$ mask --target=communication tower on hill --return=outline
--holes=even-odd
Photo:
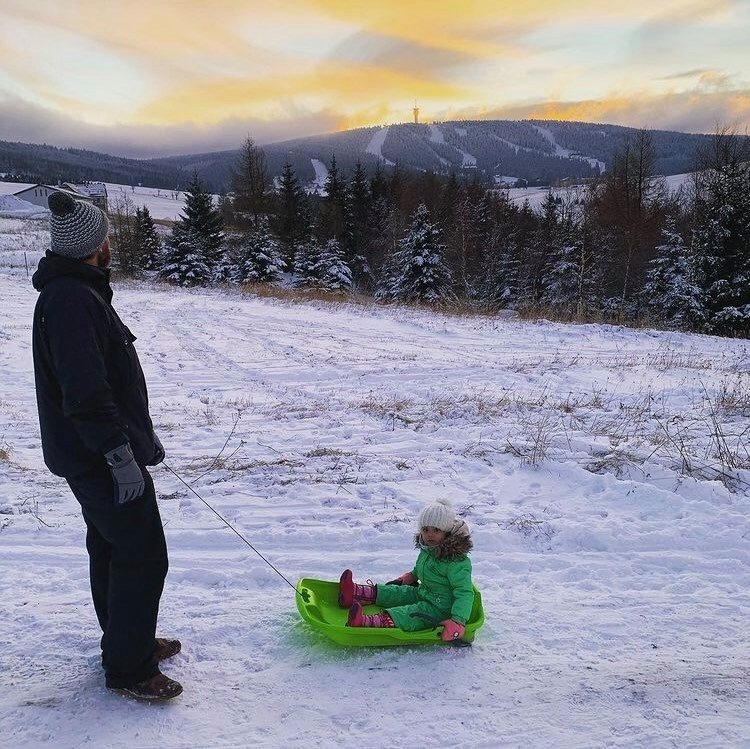
[[[414,122],[415,124],[419,124],[419,108],[415,99],[414,109],[413,107]]]

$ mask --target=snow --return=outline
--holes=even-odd
[[[310,191],[324,191],[325,185],[328,175],[328,170],[326,166],[322,161],[313,158],[311,161],[315,174],[315,178],[310,187]]]
[[[109,212],[113,212],[119,200],[126,198],[133,202],[135,207],[147,207],[152,218],[156,220],[166,220],[175,221],[179,219],[185,204],[185,193],[180,191],[161,188],[152,188],[137,186],[123,185],[112,183],[105,183],[107,189]]]
[[[49,211],[39,206],[11,195],[0,195],[0,217],[10,218],[15,217],[45,218],[49,216]]]
[[[15,258],[20,244],[44,251],[44,223],[0,218],[0,422],[0,595],[4,633],[0,655],[0,723],[4,746],[147,747],[332,747],[355,741],[358,747],[638,746],[743,746],[750,743],[748,640],[750,581],[747,430],[750,425],[750,350],[746,341],[615,327],[458,316],[378,306],[284,302],[217,290],[180,290],[144,281],[116,283],[114,305],[135,334],[151,397],[152,414],[172,467],[233,524],[291,581],[310,575],[334,580],[349,565],[359,579],[388,580],[413,566],[413,520],[424,502],[444,495],[453,501],[473,529],[475,581],[483,592],[487,621],[471,649],[343,649],[326,642],[299,619],[291,589],[163,467],[154,470],[170,553],[170,570],[162,603],[160,633],[181,637],[184,651],[163,669],[184,684],[186,693],[171,704],[146,707],[105,691],[99,665],[97,626],[89,597],[83,521],[66,484],[45,471],[40,450],[30,349],[32,309],[37,296]],[[717,427],[738,468],[717,459]],[[226,441],[225,460],[211,468]]]
[[[541,126],[532,125],[553,147],[555,151],[555,155],[565,158],[576,158],[587,162],[593,167],[598,167],[602,174],[605,170],[606,166],[604,162],[593,158],[584,156],[573,151],[562,147],[556,140],[550,130]]]
[[[435,124],[429,124],[430,137],[429,138],[430,141],[436,143],[444,144],[445,140],[442,132],[439,126]]]
[[[374,155],[380,160],[381,160],[387,165],[394,165],[394,163],[383,156],[382,151],[382,147],[388,135],[389,127],[383,127],[375,131],[371,139],[366,148],[366,153]]]
[[[35,185],[32,183],[20,183],[0,181],[0,195],[12,195]]]
[[[111,183],[104,183],[107,189],[109,212],[113,212],[118,200],[122,200],[126,197],[133,202],[134,207],[147,207],[152,217],[157,220],[168,220],[173,221],[179,218],[184,206],[184,193],[162,188],[152,188]],[[4,182],[0,182],[0,195],[10,195],[33,185]]]

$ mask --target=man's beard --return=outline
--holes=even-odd
[[[111,253],[109,249],[105,250],[101,250],[96,254],[97,267],[106,269],[110,266],[111,258]]]

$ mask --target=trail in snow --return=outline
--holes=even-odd
[[[574,158],[588,162],[593,167],[598,167],[602,173],[606,168],[605,162],[589,157],[583,156],[571,150],[563,148],[556,140],[550,130],[541,126],[533,125],[534,128],[554,147],[556,155],[565,158]]]
[[[366,152],[376,156],[387,165],[394,165],[394,163],[383,156],[382,152],[382,148],[389,131],[389,127],[384,127],[376,130],[366,148]]]
[[[325,164],[321,161],[317,159],[311,158],[311,163],[315,173],[314,179],[309,188],[312,191],[323,191],[328,175],[328,170]]]
[[[435,143],[445,144],[445,140],[442,132],[439,126],[435,124],[429,124],[430,137],[429,140]]]

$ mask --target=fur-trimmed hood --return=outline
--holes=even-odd
[[[415,534],[415,548],[422,549],[430,549],[436,559],[450,561],[462,558],[470,552],[473,546],[468,525],[461,519],[457,519],[454,524],[451,530],[443,541],[434,547],[427,547],[422,544],[420,533]]]

